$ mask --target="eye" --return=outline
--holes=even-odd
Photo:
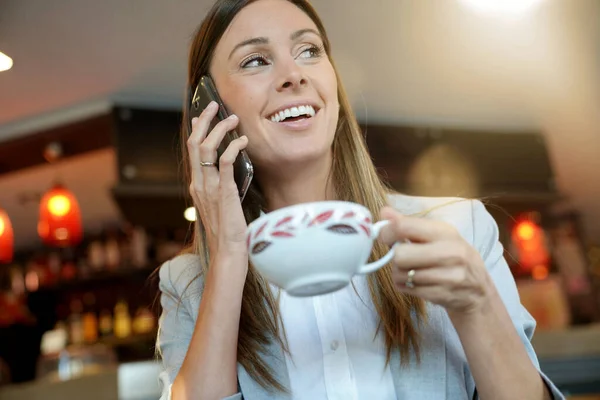
[[[267,61],[266,57],[260,54],[255,54],[250,56],[242,61],[241,66],[243,68],[247,68],[258,67],[268,65],[268,61]]]
[[[321,56],[323,52],[323,51],[322,47],[312,45],[308,47],[304,49],[303,49],[299,56],[299,58],[317,58]]]

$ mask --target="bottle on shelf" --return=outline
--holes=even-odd
[[[82,316],[83,307],[82,302],[78,299],[72,300],[70,305],[71,313],[69,317],[69,340],[71,344],[78,345],[84,343],[84,336]]]
[[[85,314],[83,314],[82,321],[82,327],[83,331],[84,341],[89,344],[94,343],[98,340],[98,319],[94,308],[96,303],[94,293],[89,292],[84,295]]]
[[[134,267],[138,268],[142,268],[148,265],[148,244],[149,239],[146,231],[143,227],[139,226],[134,226],[130,232],[130,247],[129,245],[131,259],[131,263]]]
[[[104,308],[100,313],[99,320],[99,330],[100,336],[104,338],[113,336],[113,318],[110,311]]]
[[[145,307],[139,307],[135,315],[133,323],[133,332],[136,334],[146,334],[152,332],[155,327],[155,317],[153,313],[149,309]]]
[[[99,237],[90,243],[87,248],[87,263],[91,268],[92,270],[99,271],[105,268],[106,263],[105,252],[103,243]]]
[[[104,255],[106,269],[112,271],[118,269],[121,264],[120,246],[117,233],[112,229],[107,231],[106,235],[106,239],[104,244],[104,248],[105,256]]]
[[[120,338],[125,338],[131,335],[132,327],[132,323],[128,305],[125,300],[119,300],[115,306],[114,315],[114,333],[115,337]]]

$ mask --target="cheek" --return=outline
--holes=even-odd
[[[337,76],[333,67],[330,63],[328,63],[326,73],[325,71],[325,76],[327,76],[326,89],[327,87],[327,93],[329,97],[335,99],[337,102],[338,90],[338,85]]]
[[[259,101],[254,93],[249,93],[244,87],[240,87],[237,89],[230,90],[229,93],[222,95],[222,99],[230,115],[233,114],[237,115],[240,121],[236,130],[241,135],[247,135],[252,140],[252,135],[247,132],[252,130],[251,128],[252,122],[255,118],[259,109],[257,105]]]
[[[237,115],[241,117],[250,113],[252,108],[259,102],[257,90],[253,85],[244,84],[242,80],[231,79],[223,85],[221,90],[219,87],[219,92],[224,103],[229,112]]]

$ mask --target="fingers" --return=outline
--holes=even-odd
[[[379,236],[379,240],[380,240],[387,245],[390,246],[399,240],[397,238],[396,228],[398,223],[398,219],[400,218],[400,214],[390,207],[385,207],[380,211],[380,216],[382,220],[387,220],[391,221],[381,229]]]
[[[192,176],[192,180],[190,190],[191,192],[203,190],[203,176],[205,167],[200,166],[200,161],[215,161],[213,160],[203,160],[200,151],[200,147],[208,133],[209,125],[216,114],[218,109],[217,103],[213,102],[202,112],[199,118],[192,118],[192,131],[187,141],[187,146],[190,162],[190,167]]]
[[[406,270],[436,266],[445,266],[466,265],[471,261],[473,254],[473,249],[465,243],[458,241],[437,241],[439,242],[419,243],[403,243],[396,246],[393,261],[394,265],[400,269]]]
[[[211,132],[208,132],[210,125],[218,110],[218,103],[212,102],[202,113],[199,118],[192,119],[192,133],[187,141],[187,145],[190,158],[192,177],[192,182],[190,188],[192,195],[204,192],[211,192],[219,187],[219,173],[216,168],[202,166],[201,162],[217,162],[217,150],[226,134],[237,126],[239,120],[237,116],[233,115],[215,125]]]
[[[380,237],[386,244],[390,245],[396,242],[407,241],[421,243],[443,240],[455,239],[459,237],[457,230],[451,225],[443,221],[416,217],[404,216],[399,213],[391,207],[384,207],[381,211],[381,218],[391,222],[381,230]]]
[[[233,164],[241,151],[246,148],[248,141],[247,137],[244,135],[232,141],[219,159],[219,163],[220,185],[221,189],[231,189],[237,191],[237,187],[234,178]]]
[[[236,115],[232,115],[227,118],[219,122],[202,142],[200,145],[200,155],[203,161],[216,162],[217,152],[219,146],[227,133],[232,130],[238,125],[239,119]]]
[[[493,283],[486,283],[479,277],[463,267],[439,267],[441,268],[421,269],[417,270],[412,279],[413,286],[407,288],[408,273],[404,271],[394,271],[392,278],[398,290],[406,294],[415,296],[442,306],[449,311],[458,311],[467,312],[474,309],[480,309],[481,304],[486,304],[484,300],[493,288]]]
[[[438,285],[450,287],[458,287],[463,285],[470,281],[468,277],[467,270],[463,267],[453,266],[455,267],[444,267],[421,269],[416,269],[412,279],[413,284],[416,286],[427,286]],[[392,274],[392,278],[395,284],[401,287],[405,286],[405,285],[408,280],[408,270],[395,269]]]
[[[192,118],[192,131],[189,138],[195,141],[199,144],[207,136],[210,125],[212,121],[217,114],[218,110],[218,104],[213,101],[203,110],[199,117]]]

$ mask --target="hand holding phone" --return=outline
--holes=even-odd
[[[249,143],[246,136],[236,138],[230,135],[238,127],[239,120],[235,117],[223,118],[224,114],[218,115],[220,104],[211,100],[202,100],[203,105],[199,106],[201,96],[194,96],[195,104],[191,104],[188,121],[190,130],[187,146],[190,164],[191,181],[189,189],[198,215],[197,223],[205,239],[207,251],[204,255],[209,262],[220,259],[219,253],[240,256],[240,265],[247,264],[247,252],[246,235],[247,225],[242,206],[242,201],[247,191],[252,174],[250,169],[239,169],[240,155]],[[239,171],[248,172],[241,175],[246,179],[233,179],[237,172],[239,177]],[[202,165],[203,162],[214,163],[216,160],[216,164]],[[196,90],[197,95],[200,91]]]
[[[191,125],[192,118],[199,117],[206,107],[213,101],[217,103],[219,107],[217,114],[211,123],[209,129],[209,135],[217,123],[228,118],[229,116],[223,103],[219,96],[214,83],[210,76],[206,75],[201,78],[199,85],[196,88],[192,97],[189,111],[189,132],[192,132]],[[239,193],[240,201],[243,201],[246,195],[253,177],[253,166],[245,150],[241,150],[233,165],[234,173],[234,179]],[[239,137],[235,130],[230,130],[225,136],[218,147],[217,154],[217,162],[231,142]]]

